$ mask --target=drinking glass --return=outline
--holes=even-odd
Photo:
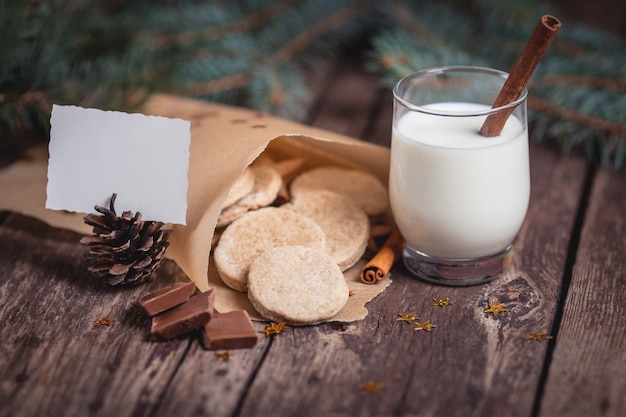
[[[480,284],[494,279],[511,265],[512,244],[526,216],[530,192],[526,89],[516,101],[499,108],[491,107],[509,74],[494,69],[468,66],[450,66],[427,69],[411,74],[399,81],[393,90],[394,102],[389,188],[391,205],[396,223],[406,242],[403,257],[406,267],[419,278],[440,284],[457,286]],[[513,109],[499,137],[483,137],[479,131],[488,115]]]

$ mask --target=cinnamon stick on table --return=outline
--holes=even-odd
[[[360,280],[366,284],[373,284],[380,280],[384,279],[397,259],[401,258],[404,241],[399,230],[395,228],[385,242],[381,249],[376,254],[360,271]]]
[[[495,108],[503,106],[513,102],[518,99],[523,91],[526,87],[531,76],[542,57],[547,50],[558,30],[561,26],[561,22],[555,17],[548,15],[543,15],[510,72],[508,77],[503,86],[492,107]],[[515,108],[511,108],[489,115],[482,126],[479,132],[482,136],[490,137],[499,136],[508,118]]]

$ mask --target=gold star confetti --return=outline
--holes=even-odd
[[[550,339],[554,338],[553,337],[544,333],[531,333],[528,338],[529,339],[531,340],[542,341]]]
[[[101,317],[101,318],[94,319],[93,322],[96,326],[100,326],[104,325],[109,326],[116,320],[114,319],[105,317]]]
[[[486,313],[494,313],[492,314],[497,317],[498,313],[509,311],[504,308],[504,304],[500,304],[496,305],[489,303],[489,308],[483,311]]]
[[[430,332],[434,327],[438,327],[436,325],[431,323],[430,320],[427,320],[423,322],[416,322],[415,325],[415,330],[424,330],[428,332]]]
[[[361,390],[369,394],[380,393],[382,390],[384,386],[382,383],[376,383],[370,380],[363,384],[359,384],[358,387]]]
[[[410,324],[415,320],[419,320],[419,318],[412,313],[398,313],[398,316],[397,321],[404,321]]]
[[[288,327],[285,322],[278,323],[272,322],[265,327],[264,332],[266,336],[269,336],[273,334],[280,334],[283,330],[288,329],[289,329],[289,325]]]
[[[447,298],[441,299],[435,298],[433,300],[433,306],[437,306],[443,308],[444,308],[451,304],[449,301],[449,298]]]
[[[222,360],[226,362],[229,361],[230,357],[230,355],[228,351],[224,351],[226,352],[216,352],[214,353],[214,357],[218,360]]]

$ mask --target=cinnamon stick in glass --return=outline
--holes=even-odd
[[[400,259],[404,243],[403,239],[398,228],[395,228],[385,242],[380,250],[376,254],[360,271],[360,280],[366,284],[374,284],[378,281],[384,279],[389,272],[396,260]]]
[[[495,108],[506,105],[518,99],[523,91],[526,87],[531,76],[538,64],[540,60],[549,47],[557,32],[561,26],[561,22],[555,17],[548,15],[543,15],[510,72],[508,77],[494,103],[492,107]],[[482,136],[489,137],[499,136],[508,118],[515,108],[508,108],[508,109],[489,115],[482,126],[479,132]]]

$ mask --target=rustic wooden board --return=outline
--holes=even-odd
[[[540,164],[533,176],[533,202],[523,235],[517,245],[517,266],[499,281],[487,285],[465,288],[446,288],[423,283],[408,276],[403,266],[395,266],[392,277],[395,283],[369,305],[370,314],[364,321],[342,326],[325,325],[310,329],[293,329],[275,338],[246,396],[240,415],[357,415],[361,416],[400,415],[531,416],[548,344],[527,339],[530,333],[550,331],[559,296],[561,278],[564,273],[569,232],[556,234],[554,230],[572,230],[584,177],[584,162],[578,159],[559,158],[549,151],[534,149],[533,156]],[[408,323],[396,321],[399,312],[413,312],[424,320],[430,320],[438,326],[432,332],[416,331]],[[368,394],[358,388],[369,380],[384,385],[380,394]],[[504,303],[508,311],[495,317],[484,312],[489,303]],[[444,309],[432,305],[433,298],[449,298],[453,304]]]
[[[167,342],[153,342],[148,339],[150,320],[132,308],[135,299],[165,283],[184,278],[177,267],[169,261],[160,269],[157,281],[137,288],[129,289],[112,288],[89,275],[83,258],[85,246],[79,244],[80,234],[52,228],[34,219],[10,213],[0,227],[0,323],[0,415],[14,417],[39,416],[82,416],[91,415],[130,416],[139,410],[149,409],[160,402],[160,396],[189,347],[190,341],[184,338]],[[102,317],[116,319],[111,326],[95,326],[93,320]]]
[[[410,277],[402,264],[392,270],[393,285],[368,305],[370,314],[361,322],[294,328],[267,338],[259,332],[259,344],[251,350],[231,351],[228,362],[203,349],[197,337],[185,337],[168,342],[155,342],[148,338],[149,320],[131,309],[133,300],[169,281],[186,279],[173,262],[167,262],[155,283],[131,289],[113,289],[91,278],[86,270],[78,234],[49,227],[32,218],[0,212],[0,323],[0,355],[0,416],[12,416],[253,416],[516,416],[600,415],[617,416],[623,409],[625,355],[624,296],[625,211],[624,175],[602,169],[596,178],[561,323],[562,283],[569,284],[568,250],[579,226],[575,221],[583,198],[587,165],[581,158],[561,157],[547,148],[531,146],[532,195],[527,219],[515,245],[515,267],[495,283],[466,288],[449,288],[427,284]],[[381,88],[376,79],[340,62],[313,77],[318,94],[311,107],[311,124],[384,145],[390,143],[391,93]],[[396,320],[398,314],[411,312],[437,325],[431,332],[414,330],[412,325]],[[489,303],[503,303],[508,311],[495,316],[484,312]],[[552,333],[556,339],[540,342],[527,339],[532,332]],[[91,320],[104,316],[116,319],[112,326],[95,326]],[[432,305],[433,298],[449,298],[451,305],[444,309]],[[380,392],[367,392],[359,387],[369,381],[380,386]],[[546,368],[553,359],[541,404]]]
[[[263,324],[255,323],[259,332],[259,343],[253,350],[231,351],[229,360],[226,362],[203,350],[199,344],[194,345],[185,358],[164,395],[164,399],[157,411],[158,415],[192,416],[204,413],[213,416],[222,416],[237,415],[244,405],[251,386],[257,381],[260,385],[280,394],[282,384],[299,385],[299,381],[292,381],[290,375],[278,375],[287,379],[278,383],[272,379],[259,381],[256,377],[258,368],[267,361],[267,355],[270,350],[282,349],[273,347],[281,338],[266,337],[262,332]],[[342,62],[331,66],[325,66],[320,71],[316,71],[311,81],[318,91],[331,91],[335,83],[345,79],[351,79],[351,71],[345,71]],[[329,103],[345,95],[346,91],[337,91],[331,96],[319,96],[313,101],[311,113],[318,122],[313,125],[327,130],[331,125],[337,128],[345,114],[337,118],[333,117],[329,119],[324,116]],[[348,123],[344,120],[339,131],[344,134],[357,137],[365,129],[365,124]],[[352,99],[357,106],[347,106],[355,119],[364,105],[370,105],[374,102],[375,94],[366,102]],[[297,329],[292,329],[287,332],[302,332],[305,338],[313,338],[318,332],[317,326]],[[328,370],[338,372],[345,372],[343,367],[338,368],[330,366]],[[316,372],[325,372],[324,364],[318,364]],[[252,415],[266,415],[259,409],[252,410]],[[270,409],[269,415],[281,415],[279,411]],[[298,366],[298,356],[288,358]],[[362,77],[370,82],[374,81],[372,77]],[[289,402],[289,397],[283,400]]]
[[[549,151],[533,147],[533,196],[528,218],[516,247],[518,251],[516,269],[501,280],[485,286],[451,289],[422,283],[408,276],[402,266],[396,266],[393,275],[394,285],[369,305],[370,314],[363,322],[341,325],[329,324],[305,328],[293,328],[257,347],[261,352],[240,352],[229,362],[216,361],[196,346],[191,350],[170,385],[159,413],[193,415],[200,410],[211,410],[213,415],[356,415],[451,414],[451,410],[473,410],[464,415],[531,415],[548,344],[527,340],[530,333],[544,331],[549,333],[557,306],[569,240],[584,181],[585,163],[577,158],[561,158]],[[412,312],[439,325],[431,332],[415,331],[410,324],[396,321],[398,312]],[[483,313],[489,302],[503,302],[509,311],[496,317]],[[333,113],[322,113],[315,117],[316,126],[327,128],[335,123]],[[368,381],[384,384],[381,393],[368,394],[358,388]],[[367,126],[351,124],[341,132],[354,136],[367,135]],[[350,111],[360,113],[367,110],[364,100],[344,110],[343,118],[351,121]],[[340,74],[334,74],[328,90],[337,92],[347,84]],[[350,89],[361,91],[372,89],[371,79],[364,77]],[[450,298],[454,304],[445,309],[432,306],[432,298]],[[381,112],[379,117],[389,118],[389,111]],[[373,125],[385,125],[385,121],[373,121]]]
[[[259,332],[259,341],[254,349],[232,350],[228,351],[228,359],[222,358],[223,351],[206,351],[199,340],[194,343],[179,366],[174,376],[169,383],[167,389],[163,394],[154,415],[183,417],[188,416],[226,416],[235,415],[242,397],[245,397],[250,382],[254,377],[257,369],[271,343],[271,338],[267,338],[262,333],[263,327],[262,323],[255,322],[255,326]]]
[[[568,415],[603,416],[623,416],[626,409],[626,327],[623,322],[626,315],[626,261],[626,173],[601,168],[595,177],[571,281],[546,387],[545,397],[541,409],[541,416]]]

